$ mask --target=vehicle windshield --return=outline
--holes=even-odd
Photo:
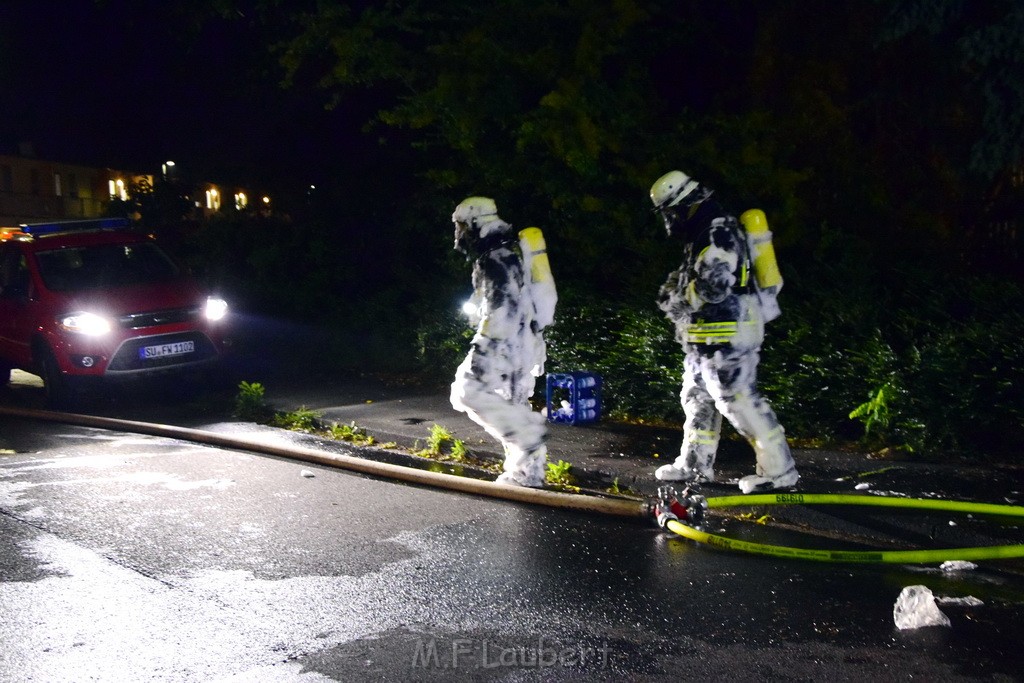
[[[169,257],[154,243],[144,242],[132,244],[113,244],[63,248],[36,252],[40,273],[47,288],[53,291],[65,291],[72,292],[98,288],[167,282],[179,278],[180,270]]]

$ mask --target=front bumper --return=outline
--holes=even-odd
[[[228,343],[221,336],[213,337],[205,331],[192,329],[140,336],[132,336],[119,340],[100,340],[65,339],[54,345],[62,373],[70,377],[93,378],[123,378],[163,374],[181,369],[194,368],[217,363],[224,356]],[[179,346],[189,344],[190,352],[152,357],[147,357],[142,350],[154,346]]]

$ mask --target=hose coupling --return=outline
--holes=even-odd
[[[677,493],[673,486],[666,485],[658,488],[657,493],[658,498],[654,508],[654,516],[659,526],[664,529],[670,520],[680,521],[694,527],[699,526],[703,523],[708,506],[706,498],[697,491],[694,485],[687,486],[681,493]]]

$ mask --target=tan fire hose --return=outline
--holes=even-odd
[[[371,459],[329,452],[296,445],[276,445],[261,442],[255,439],[168,425],[126,420],[81,414],[0,406],[0,413],[29,419],[144,434],[193,442],[206,445],[258,453],[354,471],[369,475],[512,501],[578,511],[622,517],[650,518],[652,508],[649,502],[623,497],[606,497],[566,493],[508,485],[380,462]]]

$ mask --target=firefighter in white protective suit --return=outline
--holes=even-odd
[[[546,350],[541,330],[552,323],[557,299],[540,230],[529,227],[517,235],[509,224],[498,218],[495,202],[487,197],[469,197],[457,206],[452,217],[455,227],[455,249],[465,254],[472,263],[473,296],[466,308],[475,331],[469,353],[457,370],[451,389],[451,403],[503,445],[505,461],[498,483],[530,487],[542,487],[545,480],[547,457],[545,417],[532,410],[529,403],[537,377],[543,375]]]
[[[739,479],[739,487],[744,494],[792,487],[800,479],[783,429],[770,405],[756,389],[756,375],[765,322],[779,315],[776,299],[781,283],[764,214],[758,210],[745,211],[739,222],[712,197],[712,191],[680,171],[673,171],[659,178],[650,189],[651,201],[664,220],[669,237],[682,243],[683,259],[679,268],[671,273],[659,292],[658,305],[675,325],[677,337],[685,351],[681,401],[685,417],[682,450],[673,463],[658,468],[654,476],[661,481],[698,482],[715,480],[715,462],[723,415],[751,445],[756,455],[755,474]]]

